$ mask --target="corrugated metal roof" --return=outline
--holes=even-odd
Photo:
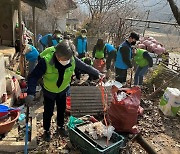
[[[21,0],[24,2],[32,6],[35,6],[36,7],[44,10],[47,9],[47,0]]]
[[[76,117],[80,117],[86,115],[98,115],[102,113],[103,113],[103,107],[101,97],[101,93],[98,87],[92,86],[71,86],[71,115],[75,116]],[[108,103],[112,102],[111,101],[111,93],[109,88],[107,89],[108,93]]]

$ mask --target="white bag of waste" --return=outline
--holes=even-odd
[[[180,90],[179,90],[176,88],[170,88],[168,87],[165,91],[165,92],[162,97],[159,105],[160,110],[165,114],[163,115],[172,116],[176,116],[176,115],[180,109]]]

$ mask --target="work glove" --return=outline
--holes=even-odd
[[[101,81],[105,82],[105,74],[100,73],[99,76],[99,81]]]
[[[25,104],[28,106],[33,106],[33,104],[34,96],[32,95],[27,95],[27,97],[25,99]]]
[[[99,79],[104,79],[105,78],[105,74],[101,73],[99,73]]]

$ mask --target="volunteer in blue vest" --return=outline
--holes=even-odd
[[[57,131],[61,134],[59,135],[65,136],[66,132],[64,126],[64,116],[66,105],[66,93],[69,88],[72,76],[76,67],[81,70],[84,71],[89,74],[94,75],[97,79],[103,77],[103,75],[97,70],[90,66],[85,64],[81,60],[74,56],[73,56],[75,51],[75,47],[71,42],[67,40],[63,40],[63,41],[58,44],[58,45],[54,47],[50,47],[46,49],[51,51],[42,58],[39,61],[37,65],[33,71],[28,78],[28,86],[26,102],[28,105],[32,104],[36,90],[37,80],[43,77],[43,87],[44,107],[43,118],[44,138],[45,141],[50,141],[51,137],[50,136],[50,132],[51,118],[53,114],[55,102],[56,102],[57,110]]]
[[[23,45],[23,47],[24,51],[23,49],[23,55],[25,55],[25,57],[28,62],[28,75],[33,71],[38,61],[39,52],[38,51],[34,46],[29,44],[27,44]]]
[[[112,61],[114,61],[116,56],[116,51],[117,51],[115,47],[113,47],[115,46],[109,43],[106,43],[105,45],[107,53],[106,64],[107,73],[106,77],[108,78],[110,76],[111,70],[110,72],[110,67],[113,66]]]
[[[42,37],[39,42],[42,44],[43,48],[43,50],[48,47],[55,46],[61,41],[61,32],[59,30],[55,30],[53,34],[47,34]]]
[[[86,34],[87,36],[87,30],[86,29],[82,29],[80,33],[80,35],[75,38],[75,43],[74,41],[76,48],[76,49],[78,53],[78,58],[82,58],[86,56],[85,55],[87,52],[87,39]]]
[[[144,75],[148,72],[148,68],[153,66],[153,60],[152,58],[145,49],[141,49],[139,48],[133,51],[135,52],[134,55],[135,53],[134,59],[137,65],[137,69],[134,77],[134,85],[140,85],[140,87],[143,83],[143,79]]]
[[[137,43],[135,42],[139,40],[139,35],[137,33],[133,32],[129,35],[129,38],[122,43],[119,47],[116,55],[115,65],[115,69],[116,77],[115,76],[116,81],[117,81],[121,83],[125,83],[126,82],[127,74],[127,70],[128,68],[132,68],[132,62],[131,64],[132,54],[132,45],[134,45]]]

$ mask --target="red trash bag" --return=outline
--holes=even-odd
[[[68,112],[69,113],[71,109],[71,96],[67,96],[66,99],[66,112]]]
[[[102,59],[95,59],[93,63],[94,68],[95,68],[101,72],[102,74],[105,70],[105,61]]]
[[[127,97],[120,101],[117,100],[117,92],[114,92],[112,102],[108,110],[110,120],[113,127],[115,127],[116,131],[118,132],[122,132],[137,133],[137,130],[133,128],[137,123],[137,119],[140,105],[141,95],[141,91],[139,87],[133,87],[131,88],[123,88],[118,90],[121,91],[122,91],[127,93],[128,95]]]

